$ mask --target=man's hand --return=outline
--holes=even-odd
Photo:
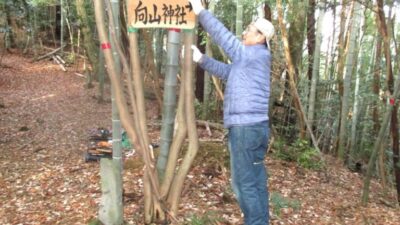
[[[197,63],[200,61],[203,55],[198,48],[194,45],[191,46],[191,47],[193,51],[193,61]]]
[[[199,14],[204,8],[201,2],[201,0],[189,0],[190,4],[191,3],[193,10],[196,15],[200,15]]]
[[[203,55],[198,48],[194,45],[192,45],[191,48],[193,51],[192,58],[194,62],[198,63],[201,59]],[[185,54],[185,46],[183,46],[181,50],[181,58],[184,58]]]

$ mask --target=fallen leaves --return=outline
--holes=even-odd
[[[63,72],[56,66],[44,61],[32,65],[28,60],[17,55],[7,55],[2,63],[8,66],[0,68],[0,220],[0,224],[86,224],[97,215],[100,194],[99,163],[84,163],[83,156],[88,143],[90,129],[111,126],[111,107],[109,102],[100,104],[92,96],[96,95],[96,89],[84,89],[82,79],[69,72]],[[363,183],[361,174],[353,173],[341,167],[332,159],[328,161],[328,169],[326,173],[302,169],[293,164],[276,160],[269,155],[266,160],[269,176],[269,194],[276,193],[289,200],[299,202],[299,208],[291,205],[279,209],[279,217],[276,212],[277,207],[270,203],[271,224],[296,224],[300,225],[321,224],[400,224],[400,212],[396,207],[395,196],[391,190],[386,195],[382,195],[385,189],[375,181],[371,185],[370,204],[366,207],[362,207],[359,202]],[[178,219],[181,224],[209,212],[221,220],[216,224],[242,224],[243,220],[230,186],[229,173],[226,169],[227,152],[225,147],[219,143],[213,147],[208,145],[199,151],[198,162],[194,164],[188,176],[182,196]],[[133,153],[126,161],[123,179],[124,183],[124,216],[127,224],[143,224],[143,164],[139,163],[138,155]],[[149,137],[157,144],[159,135],[158,128],[151,127]],[[200,129],[201,139],[207,139],[208,132]],[[220,140],[223,134],[215,131],[212,138]],[[147,107],[152,111],[152,106],[148,102]],[[156,118],[154,111],[149,118]]]

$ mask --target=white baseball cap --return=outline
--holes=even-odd
[[[270,48],[269,41],[271,40],[274,35],[275,31],[274,27],[272,23],[266,19],[262,18],[258,18],[254,21],[253,25],[266,37],[266,42],[268,46],[269,50]]]

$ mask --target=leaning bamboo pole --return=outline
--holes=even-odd
[[[304,124],[309,133],[313,144],[316,150],[320,152],[317,141],[312,131],[312,129],[306,117],[296,86],[294,79],[295,74],[295,70],[290,53],[290,49],[288,39],[286,28],[283,19],[282,0],[277,0],[278,18],[285,50],[285,55],[287,63],[289,75],[289,84],[293,98],[294,98],[295,104],[300,126],[300,130],[303,130]]]

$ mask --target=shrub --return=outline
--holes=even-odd
[[[315,148],[311,147],[307,140],[298,139],[294,143],[289,145],[282,139],[279,139],[273,143],[273,150],[274,148],[273,156],[280,159],[287,161],[293,162],[297,162],[299,166],[304,168],[317,170],[322,168],[323,164],[319,157],[319,152]]]
[[[316,170],[321,169],[323,165],[320,159],[319,158],[319,154],[314,148],[311,148],[307,149],[303,152],[300,155],[297,160],[297,163],[302,167],[307,169],[311,169]]]

